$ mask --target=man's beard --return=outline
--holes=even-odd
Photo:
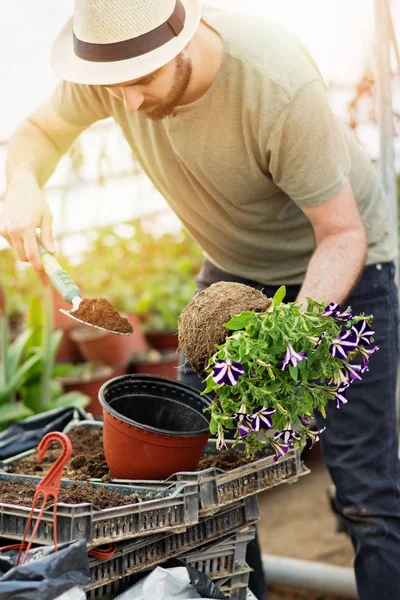
[[[192,72],[192,66],[190,58],[186,58],[181,52],[175,59],[175,69],[174,80],[171,89],[165,99],[161,102],[156,104],[151,102],[143,102],[139,110],[142,111],[145,116],[153,120],[159,120],[172,115],[182,99],[190,83]]]

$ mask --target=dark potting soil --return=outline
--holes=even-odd
[[[249,461],[242,455],[238,453],[232,451],[226,450],[228,451],[222,451],[217,454],[208,456],[203,456],[200,460],[196,468],[197,472],[198,471],[206,469],[213,467],[221,469],[226,471],[231,470],[244,465]]]
[[[127,496],[104,488],[97,488],[89,483],[76,484],[61,486],[59,496],[59,502],[69,504],[92,503],[93,507],[99,510],[117,506],[124,506],[130,504],[137,503],[142,500],[135,494]],[[0,489],[0,502],[10,504],[29,507],[32,505],[34,493],[36,489],[36,485],[28,482],[24,483],[13,481],[2,481]],[[50,506],[55,502],[51,497],[46,506]],[[40,497],[37,506],[41,506],[42,497]]]
[[[220,451],[216,450],[211,454],[203,455],[196,468],[196,471],[207,469],[213,467],[228,471],[240,467],[244,465],[266,457],[272,454],[272,450],[267,445],[265,448],[257,452],[253,459],[248,459],[244,454],[237,451],[231,450]]]
[[[106,462],[103,449],[102,428],[83,426],[72,430],[67,434],[71,441],[73,449],[72,457],[65,466],[63,472],[63,477],[67,479],[82,481],[88,480],[93,478],[100,479],[104,482],[110,481],[111,477]],[[38,463],[36,453],[15,463],[12,467],[6,471],[17,474],[34,475],[43,477],[53,465],[59,454],[59,446],[55,443],[50,448],[40,463]],[[195,470],[198,471],[214,467],[226,471],[239,467],[253,461],[248,459],[241,453],[227,450],[202,456]],[[257,453],[255,459],[265,457],[271,451],[267,448],[262,452]]]
[[[71,441],[73,450],[72,456],[63,469],[63,477],[68,479],[77,480],[87,480],[93,478],[98,478],[108,482],[111,478],[104,456],[103,447],[102,429],[86,426],[82,426],[70,431],[67,435]],[[60,444],[54,443],[47,452],[42,461],[38,464],[36,453],[15,463],[12,467],[6,470],[12,473],[29,475],[44,476],[53,465],[60,453]]]
[[[118,312],[114,308],[109,301],[103,298],[98,299],[83,299],[79,307],[76,311],[71,311],[71,315],[87,323],[98,326],[113,332],[131,334],[133,330],[132,326],[126,318],[120,316]]]

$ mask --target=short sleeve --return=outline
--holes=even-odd
[[[330,107],[323,83],[318,79],[305,85],[284,108],[275,122],[267,141],[267,153],[269,157],[269,170],[275,184],[301,207],[311,207],[316,206],[336,196],[344,190],[351,165],[351,160],[343,129]]]
[[[78,126],[89,126],[99,120],[104,119],[110,116],[105,107],[102,101],[100,92],[96,86],[77,84],[65,81],[60,81],[54,90],[52,97],[53,107],[59,116],[70,124]]]

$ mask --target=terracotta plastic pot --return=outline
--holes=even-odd
[[[176,351],[178,347],[178,336],[177,332],[164,333],[151,331],[146,334],[149,345],[154,348],[160,351]]]
[[[204,450],[210,434],[208,419],[202,410],[210,404],[210,399],[201,395],[197,390],[183,383],[166,378],[147,375],[127,375],[122,377],[114,378],[103,385],[99,393],[99,399],[103,408],[104,430],[104,450],[107,463],[113,477],[125,479],[165,479],[176,472],[194,470]]]
[[[91,327],[83,325],[75,328],[70,332],[70,336],[78,345],[81,353],[88,362],[100,362],[111,366],[122,365],[126,365],[134,354],[142,353],[148,349],[146,338],[140,328],[140,323],[139,318],[135,315],[126,315],[133,328],[133,333],[127,336],[110,333]]]
[[[178,377],[178,370],[179,360],[177,352],[168,352],[160,353],[157,351],[150,350],[149,352],[139,356],[130,362],[128,373],[141,374],[148,374],[161,376],[176,380]]]
[[[102,406],[100,405],[98,397],[100,388],[111,378],[121,374],[120,370],[117,372],[109,366],[103,365],[96,365],[92,366],[88,376],[67,375],[59,378],[59,380],[63,385],[65,392],[75,391],[79,391],[89,396],[92,400],[90,404],[85,409],[86,411],[91,413],[95,416],[102,416]]]

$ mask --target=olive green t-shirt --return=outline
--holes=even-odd
[[[367,233],[369,246],[367,264],[388,261],[395,257],[397,250],[388,207],[378,176],[368,157],[349,130],[332,114],[321,75],[310,56],[295,36],[272,22],[251,16],[232,14],[204,7],[203,20],[221,35],[224,45],[224,54],[220,71],[207,93],[194,103],[177,108],[176,115],[154,122],[140,113],[126,111],[122,100],[115,98],[103,87],[60,82],[54,93],[54,107],[61,117],[76,125],[88,125],[100,119],[112,116],[120,126],[140,165],[211,261],[225,271],[266,284],[300,284],[316,244],[311,225],[301,209],[316,206],[338,195],[344,188],[349,176]]]

